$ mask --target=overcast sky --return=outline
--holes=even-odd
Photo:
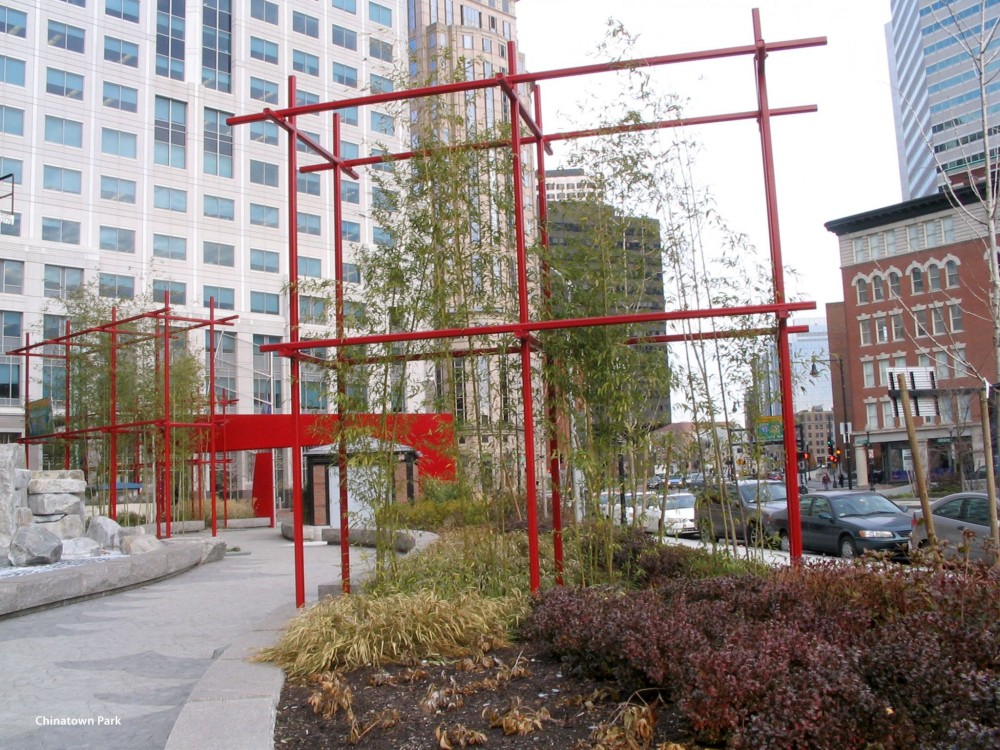
[[[898,202],[900,193],[884,27],[889,17],[889,0],[614,0],[520,0],[517,5],[519,50],[526,55],[528,68],[538,71],[593,63],[611,15],[638,37],[638,54],[659,55],[745,45],[753,42],[751,8],[759,8],[765,42],[826,36],[827,46],[770,54],[766,70],[771,107],[817,104],[819,112],[776,118],[772,122],[781,241],[785,264],[799,270],[801,279],[788,281],[789,292],[817,302],[820,316],[825,303],[842,300],[836,237],[824,228],[824,222]],[[691,132],[704,148],[697,157],[695,178],[716,195],[719,210],[734,229],[747,233],[766,258],[767,229],[763,198],[759,132],[754,121],[716,125]],[[663,67],[661,88],[691,100],[684,111],[691,116],[750,110],[756,107],[753,58],[740,58]],[[541,86],[546,131],[564,130],[579,108],[575,104],[600,85],[602,76],[546,82]],[[555,166],[567,147],[557,145],[546,166]]]

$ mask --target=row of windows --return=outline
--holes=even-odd
[[[912,295],[938,291],[947,288],[957,288],[959,284],[958,263],[954,260],[948,260],[943,265],[932,261],[927,263],[925,267],[913,266],[907,274],[910,281],[910,291]],[[901,277],[898,271],[889,271],[884,277],[876,272],[870,279],[859,278],[854,281],[859,305],[868,303],[901,298]]]
[[[250,57],[271,64],[278,64],[280,55],[280,48],[278,43],[261,37],[250,36]],[[333,45],[354,51],[358,51],[358,32],[335,24],[332,26],[331,39]],[[393,59],[393,43],[373,37],[368,39],[368,51],[371,58],[391,63]],[[315,71],[310,71],[312,75],[318,75],[318,57],[300,50],[293,50],[293,66],[306,57],[310,58],[315,61]]]
[[[884,343],[904,341],[909,337],[919,339],[932,335],[937,336],[964,331],[964,316],[962,308],[959,303],[949,303],[916,309],[905,313],[900,311],[858,320],[861,346]]]
[[[895,255],[902,252],[910,252],[937,247],[955,242],[954,225],[952,217],[943,218],[930,220],[905,227],[905,243],[897,243],[897,233],[903,230],[893,229],[855,238],[853,242],[854,262],[859,263]]]
[[[272,25],[279,25],[279,8],[278,3],[267,0],[251,0],[251,16],[256,19]],[[318,38],[319,19],[296,10],[292,13],[292,30],[313,38]],[[369,0],[368,4],[368,20],[388,27],[392,27],[392,12],[391,8]],[[357,0],[331,0],[333,7],[353,14],[357,14]]]

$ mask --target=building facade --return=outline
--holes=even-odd
[[[967,204],[956,209],[942,193],[827,222],[826,228],[837,235],[839,242],[844,302],[827,306],[831,356],[843,362],[848,419],[853,425],[851,460],[857,468],[860,485],[871,475],[887,481],[905,481],[904,452],[909,448],[904,418],[890,392],[892,373],[917,368],[934,373],[938,390],[937,412],[914,417],[919,441],[931,478],[967,475],[985,461],[979,394],[983,382],[995,383],[997,375],[990,304],[990,272],[979,222],[967,218],[965,211],[982,220],[982,208],[967,189],[958,194]],[[836,414],[846,413],[836,389],[833,408]]]
[[[963,49],[966,44],[975,50],[981,38],[990,39],[986,74],[987,120],[994,120],[1000,111],[1000,86],[993,82],[1000,62],[988,57],[1000,43],[991,31],[1000,17],[1000,5],[979,0],[891,0],[891,17],[886,32],[903,200],[918,198],[935,192],[943,181],[982,167],[984,155],[983,138],[983,108],[980,97],[980,80],[974,71],[973,58]],[[991,136],[996,137],[996,130],[991,127]]]
[[[273,122],[230,128],[226,117],[287,105],[288,78],[295,75],[297,105],[348,97],[389,87],[406,59],[406,6],[399,0],[187,0],[0,0],[0,174],[14,174],[13,224],[0,224],[0,255],[4,282],[0,292],[5,352],[22,344],[29,330],[35,342],[60,330],[59,298],[86,286],[109,298],[148,298],[157,305],[166,295],[181,314],[202,316],[212,298],[223,312],[240,316],[232,333],[221,334],[217,343],[218,392],[233,413],[288,412],[291,385],[287,363],[259,350],[287,336],[289,221],[298,229],[300,278],[321,280],[333,277],[333,210],[331,172],[297,176],[298,214],[288,216],[287,138]],[[368,218],[373,199],[370,177],[362,171],[359,181],[345,179],[342,189],[346,293],[350,304],[362,304],[363,282],[352,259],[358,247],[378,241],[379,228]],[[406,123],[374,108],[371,112],[341,111],[340,155],[350,158],[383,149],[402,150]],[[61,395],[39,371],[25,373],[20,358],[3,357],[0,367],[0,435],[15,439],[23,430],[23,382],[31,377],[33,394],[51,396],[58,407]],[[303,337],[326,332],[328,307],[323,299],[304,297]],[[297,124],[327,149],[333,147],[329,115],[306,115]],[[326,411],[325,390],[301,383],[304,410]],[[280,455],[278,486],[288,484]],[[299,144],[301,164],[315,159]],[[188,345],[207,349],[203,338]]]

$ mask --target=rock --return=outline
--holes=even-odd
[[[1,444],[0,449],[0,534],[12,535],[17,531],[18,525],[15,515],[17,508],[22,507],[26,504],[23,486],[19,487],[19,481],[24,477],[21,472],[25,471],[25,455],[23,446],[12,444]]]
[[[0,568],[5,567],[9,567],[11,564],[8,558],[9,549],[12,538],[9,534],[0,533]]]
[[[13,537],[8,555],[9,561],[16,566],[27,566],[49,564],[60,561],[62,552],[62,540],[57,536],[37,523],[17,530]]]
[[[47,472],[34,472],[28,486],[28,495],[59,493],[69,493],[81,495],[86,491],[86,484],[81,471],[69,470],[71,471]]]
[[[219,561],[224,559],[227,548],[226,541],[216,538],[210,538],[202,541],[203,548],[201,560],[202,564]]]
[[[94,540],[88,537],[78,537],[63,541],[62,559],[77,559],[98,556],[103,553],[99,544]]]
[[[34,525],[42,527],[55,534],[61,539],[69,539],[85,536],[84,521],[77,515],[64,515],[53,521],[41,521],[42,516],[36,516]]]
[[[130,535],[121,538],[121,551],[126,554],[131,555],[137,555],[153,551],[164,546],[163,542],[155,537],[150,535]]]
[[[25,507],[19,507],[15,509],[15,519],[17,528],[30,525],[34,523],[34,516],[29,507],[23,506]]]
[[[102,516],[95,516],[91,520],[85,536],[95,540],[103,549],[120,549],[122,536],[122,527],[115,521],[109,518]]]
[[[81,501],[79,495],[66,493],[45,493],[41,494],[28,494],[28,506],[34,514],[39,515],[55,514],[60,513],[81,515]]]

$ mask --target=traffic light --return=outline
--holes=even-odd
[[[834,443],[832,437],[827,439],[828,453],[831,455],[835,454],[834,453]]]

